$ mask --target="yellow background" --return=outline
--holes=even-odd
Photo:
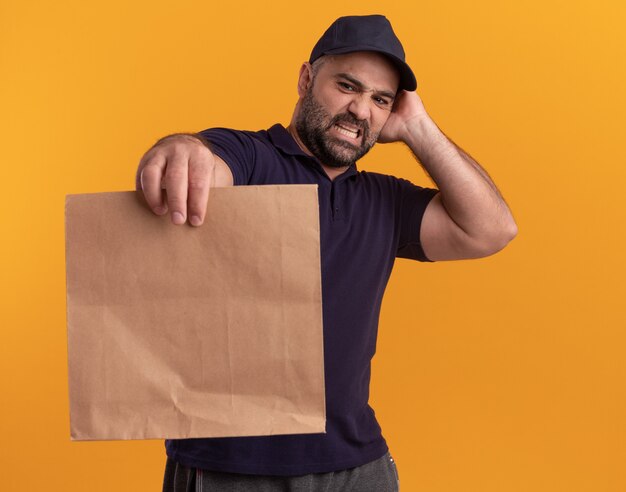
[[[65,194],[133,189],[135,167],[143,152],[160,136],[219,125],[251,130],[288,122],[296,99],[296,73],[320,35],[337,15],[385,13],[403,42],[419,84],[418,91],[435,123],[487,169],[512,208],[520,235],[501,253],[484,259],[426,264],[399,259],[385,298],[372,385],[372,401],[397,464],[404,492],[626,491],[626,373],[623,298],[624,257],[624,153],[626,5],[623,1],[496,1],[362,2],[122,2],[36,1],[0,0],[0,155],[2,175],[1,308],[0,490],[117,491],[160,490],[164,460],[162,441],[70,443],[67,389],[64,250],[64,200]],[[433,185],[401,145],[380,145],[361,163],[361,167],[409,178],[417,184]]]

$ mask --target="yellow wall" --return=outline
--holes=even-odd
[[[488,170],[512,208],[520,235],[502,252],[486,259],[428,264],[398,260],[384,303],[378,352],[374,364],[372,401],[398,465],[404,491],[548,492],[626,491],[626,375],[623,297],[625,200],[620,193],[626,179],[624,150],[626,5],[623,1],[450,1],[377,3],[367,0],[352,4],[324,0],[316,2],[104,2],[0,0],[0,146],[2,210],[0,344],[0,488],[4,490],[113,491],[160,490],[164,459],[163,442],[69,442],[64,257],[64,198],[65,194],[133,189],[135,167],[144,150],[166,133],[198,130],[217,125],[256,130],[289,119],[296,97],[295,87],[298,68],[323,30],[339,15],[383,12],[391,19],[417,75],[420,95],[436,123]],[[360,166],[409,178],[419,185],[433,185],[401,145],[377,147]]]

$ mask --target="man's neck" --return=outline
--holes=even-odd
[[[322,167],[329,178],[332,181],[338,176],[342,174],[349,169],[349,166],[341,167],[336,167],[328,166],[320,162]],[[304,153],[310,156],[314,156],[313,155],[304,144],[301,140],[297,132],[292,122],[286,129]]]

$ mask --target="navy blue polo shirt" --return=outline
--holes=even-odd
[[[373,410],[368,404],[371,360],[375,353],[379,314],[384,291],[396,256],[428,262],[419,242],[422,216],[428,203],[439,190],[417,186],[401,178],[358,170],[355,165],[331,181],[316,158],[306,155],[284,127],[278,124],[266,130],[255,132],[216,128],[200,132],[210,141],[214,153],[223,159],[232,171],[235,185],[294,184],[317,184],[319,196],[321,265],[326,403],[326,433],[244,437],[167,440],[167,456],[187,466],[234,473],[274,475],[299,475],[332,471],[355,467],[380,458],[388,449]]]

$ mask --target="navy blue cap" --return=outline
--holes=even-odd
[[[401,43],[395,34],[388,19],[382,15],[369,15],[365,16],[346,16],[338,18],[325,32],[314,47],[309,60],[310,64],[323,55],[344,54],[359,51],[373,51],[385,55],[398,69],[400,76],[399,88],[411,91],[415,90],[417,85],[415,77],[411,69],[405,61],[405,53]]]

